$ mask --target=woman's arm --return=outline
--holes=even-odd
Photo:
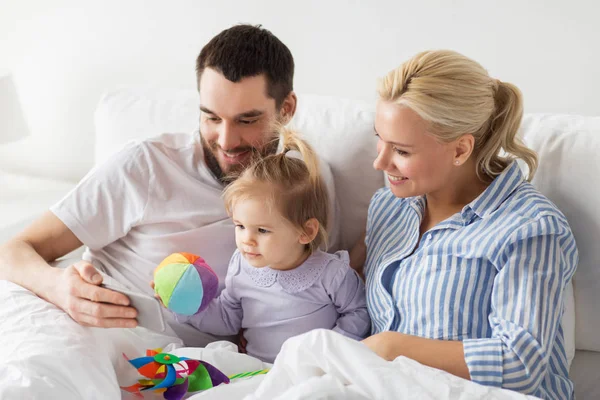
[[[491,332],[490,337],[465,339],[463,343],[465,358],[472,380],[481,384],[506,388],[528,394],[535,393],[550,368],[551,353],[555,345],[563,308],[564,289],[575,271],[578,256],[574,238],[567,224],[551,216],[542,216],[512,233],[493,261],[498,270],[491,295],[489,321]]]
[[[364,279],[363,271],[363,267],[366,260],[366,256],[367,250],[365,241],[366,233],[367,232],[363,232],[360,237],[360,238],[350,251],[349,253],[350,259],[350,266],[359,273],[360,276]]]
[[[362,342],[384,359],[391,361],[400,356],[408,357],[424,365],[445,371],[462,378],[470,380],[470,374],[465,360],[462,341],[449,341],[430,339],[413,336],[397,332],[387,331],[369,337]]]
[[[489,337],[465,339],[461,342],[419,338],[395,332],[383,332],[366,339],[364,343],[379,355],[390,360],[402,355],[413,359],[423,364],[437,368],[484,385],[501,387],[529,394],[535,393],[545,376],[558,329],[562,310],[564,288],[573,275],[577,262],[577,252],[573,237],[568,227],[562,227],[552,218],[541,218],[514,232],[499,252],[494,262],[498,269],[491,295],[490,313],[488,319],[491,330]]]

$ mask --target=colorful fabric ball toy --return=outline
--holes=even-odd
[[[155,291],[165,306],[177,314],[186,315],[192,315],[203,311],[217,294],[218,286],[218,277],[202,258],[196,255],[181,252],[172,254],[163,260],[154,271],[154,277]]]
[[[124,354],[125,359],[137,369],[139,373],[147,379],[139,379],[137,383],[130,386],[121,388],[140,397],[142,391],[152,390],[163,393],[164,400],[180,400],[189,392],[194,392],[209,389],[223,383],[228,384],[231,380],[219,370],[207,362],[181,357],[166,353],[162,353],[158,350],[147,350],[146,357],[130,359]]]

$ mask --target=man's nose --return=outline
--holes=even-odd
[[[232,123],[224,121],[223,122],[220,127],[218,142],[219,146],[225,151],[233,150],[241,145],[241,137]]]

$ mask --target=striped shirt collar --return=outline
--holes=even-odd
[[[521,184],[524,180],[524,177],[517,162],[513,161],[499,176],[495,178],[489,186],[473,201],[463,208],[462,214],[464,219],[464,214],[469,212],[466,210],[469,209],[482,219],[497,210],[500,206]]]
[[[475,199],[464,207],[459,215],[453,216],[450,220],[461,219],[465,225],[471,222],[474,216],[484,218],[492,213],[499,208],[502,203],[515,191],[524,180],[524,177],[517,162],[513,161],[500,175],[496,177],[488,187]],[[417,196],[410,199],[411,205],[422,217],[426,206],[426,201],[424,196]]]

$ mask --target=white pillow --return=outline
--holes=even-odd
[[[574,332],[575,348],[583,350],[600,351],[600,313],[597,308],[600,303],[600,247],[597,242],[600,235],[600,212],[597,205],[600,200],[600,160],[600,118],[568,115],[546,115],[538,114],[525,116],[521,130],[526,143],[538,152],[540,164],[533,181],[535,186],[560,208],[566,216],[575,236],[579,252],[579,263],[574,279],[574,306],[568,290],[565,299],[565,314],[563,318],[565,337],[569,346]],[[567,350],[568,355],[574,353],[570,346]]]
[[[383,174],[373,169],[372,164],[376,155],[376,143],[373,131],[373,107],[365,103],[336,98],[310,95],[298,95],[298,108],[291,124],[314,146],[317,152],[330,166],[334,178],[341,217],[341,248],[350,249],[365,228],[368,205],[372,194],[384,184]],[[198,93],[193,90],[176,90],[146,87],[124,87],[106,92],[100,101],[95,114],[96,137],[95,150],[95,163],[102,161],[130,140],[148,138],[167,132],[192,132],[198,128],[199,114]]]
[[[331,168],[334,178],[337,198],[341,213],[341,238],[342,248],[349,249],[353,246],[365,229],[367,212],[370,200],[375,191],[384,186],[384,174],[373,169],[373,163],[377,154],[373,123],[374,119],[374,107],[364,102],[324,96],[302,95],[299,99],[297,111],[291,125],[299,130],[315,148],[319,155]]]
[[[597,263],[600,258],[600,248],[592,243],[594,235],[599,236],[600,214],[595,209],[595,200],[600,199],[599,187],[590,184],[600,176],[600,164],[594,158],[600,151],[600,119],[568,116],[544,116],[526,115],[522,129],[526,142],[540,153],[541,166],[533,183],[567,215],[577,239],[581,257],[579,269],[576,275],[577,323],[577,349],[600,350],[600,314],[595,313],[595,304],[600,302],[600,274]],[[376,155],[376,139],[373,134],[373,106],[362,102],[337,98],[309,95],[299,95],[298,109],[292,123],[311,143],[332,169],[342,220],[342,248],[349,248],[355,243],[365,226],[367,208],[372,194],[386,183],[383,174],[371,168]],[[124,87],[107,92],[101,100],[95,113],[96,131],[96,162],[103,160],[129,140],[147,138],[166,132],[192,132],[199,126],[198,94],[193,90],[177,90],[146,87]],[[565,312],[563,322],[568,356],[571,360],[574,353],[575,319],[572,289],[568,288],[565,298]]]

